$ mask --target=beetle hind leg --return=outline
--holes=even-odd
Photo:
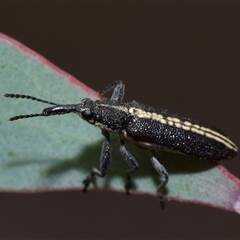
[[[163,188],[165,187],[168,182],[168,173],[164,166],[158,161],[154,154],[154,151],[151,151],[151,161],[153,165],[154,168],[163,179],[163,181],[159,184],[157,189],[161,207],[164,208],[166,200],[162,192]]]

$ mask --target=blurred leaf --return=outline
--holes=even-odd
[[[23,114],[40,113],[46,104],[20,99],[9,99],[1,97],[0,105],[1,118],[0,123],[0,191],[46,191],[60,189],[82,188],[82,182],[93,166],[98,167],[103,138],[99,129],[83,121],[77,116],[73,114],[45,118],[43,117],[19,120],[15,122],[6,121],[13,116]],[[15,93],[32,95],[40,98],[58,103],[76,103],[87,97],[97,99],[97,94],[92,90],[52,64],[44,58],[15,40],[0,33],[0,79],[1,87],[0,92],[1,96],[5,93]],[[240,213],[240,181],[220,166],[214,166],[207,162],[193,157],[159,151],[157,155],[162,164],[166,167],[170,175],[170,179],[165,192],[170,199],[204,204]],[[127,143],[127,147],[139,162],[139,171],[133,176],[133,193],[142,193],[156,195],[156,191],[160,178],[151,165],[148,151],[142,150]],[[113,160],[108,174],[104,179],[97,178],[94,183],[95,187],[124,191],[125,170],[129,168],[119,153],[119,145],[116,135],[113,139]]]

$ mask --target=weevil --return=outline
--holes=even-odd
[[[216,128],[208,124],[189,118],[172,113],[166,110],[158,109],[135,101],[124,103],[123,100],[125,90],[125,86],[122,81],[116,81],[99,92],[102,97],[108,92],[113,90],[112,96],[109,100],[105,98],[93,101],[87,98],[83,99],[80,103],[64,105],[40,99],[29,95],[11,94],[5,94],[4,96],[10,98],[24,98],[49,104],[54,106],[43,109],[42,113],[14,116],[8,120],[12,121],[25,118],[29,118],[43,116],[49,116],[74,113],[89,123],[100,128],[105,139],[102,146],[102,150],[100,158],[100,169],[93,168],[90,174],[83,182],[84,186],[83,191],[86,192],[89,185],[95,176],[105,177],[111,161],[111,149],[110,134],[114,133],[118,134],[120,142],[120,153],[127,163],[131,168],[126,173],[126,181],[125,188],[128,195],[131,187],[131,176],[139,167],[137,161],[125,147],[125,141],[128,141],[142,148],[150,150],[150,159],[154,168],[162,178],[162,181],[157,188],[158,196],[163,208],[165,199],[162,192],[169,179],[168,172],[155,156],[155,152],[159,149],[163,148],[169,150],[173,150],[184,154],[188,154],[204,160],[215,161],[219,161],[232,158],[237,154],[238,148],[226,135]]]

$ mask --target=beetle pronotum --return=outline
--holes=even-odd
[[[9,119],[11,121],[26,118],[57,115],[72,113],[76,114],[89,123],[99,127],[105,139],[103,143],[100,161],[100,169],[93,168],[90,175],[83,181],[84,185],[83,191],[86,191],[94,176],[104,177],[109,167],[111,159],[111,152],[110,133],[118,133],[120,142],[120,151],[124,159],[132,168],[127,171],[125,188],[128,195],[129,193],[131,176],[138,168],[138,164],[135,158],[129,153],[125,147],[125,140],[143,148],[150,150],[150,158],[154,168],[163,179],[161,183],[158,187],[158,196],[163,207],[164,199],[162,191],[168,181],[168,174],[164,166],[159,162],[155,156],[155,151],[163,147],[169,149],[210,161],[218,161],[231,158],[235,156],[238,150],[237,146],[225,135],[221,131],[210,125],[196,120],[171,113],[166,110],[157,109],[134,101],[127,103],[123,103],[124,91],[124,84],[120,81],[116,81],[102,90],[99,94],[103,95],[113,89],[113,93],[110,100],[105,99],[93,101],[87,98],[83,99],[80,103],[64,105],[55,103],[37,98],[28,95],[12,94],[5,94],[4,97],[15,98],[24,98],[49,104],[54,106],[43,109],[42,113],[16,116]]]

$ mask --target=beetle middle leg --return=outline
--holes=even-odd
[[[122,140],[120,140],[120,144],[121,144],[120,148],[120,152],[123,157],[125,160],[132,168],[126,172],[126,182],[125,187],[127,195],[129,195],[129,191],[131,187],[131,176],[138,168],[138,164],[136,160],[127,150],[124,144],[124,141]]]
[[[100,170],[94,167],[91,172],[90,174],[83,182],[84,185],[83,192],[86,192],[89,185],[92,181],[95,176],[104,177],[106,174],[110,164],[111,160],[111,154],[112,156],[111,150],[110,135],[108,132],[104,131],[102,131],[102,133],[105,137],[105,140],[102,146],[102,148],[100,160]]]
[[[151,161],[152,163],[154,168],[163,179],[163,180],[159,185],[157,189],[158,189],[158,196],[160,200],[161,207],[164,208],[164,204],[166,200],[162,193],[163,188],[164,188],[168,181],[168,173],[164,166],[158,161],[154,154],[154,151],[151,151]]]

